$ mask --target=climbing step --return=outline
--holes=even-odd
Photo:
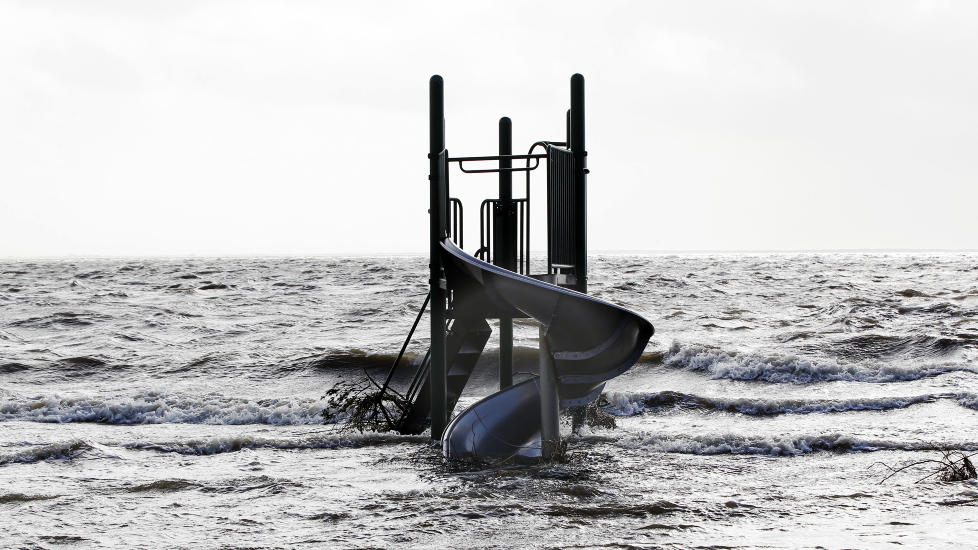
[[[485,319],[454,319],[446,337],[447,389],[447,409],[449,413],[453,410],[479,359],[491,334],[491,328]],[[430,378],[425,376],[421,388],[408,411],[403,415],[397,431],[406,434],[417,434],[422,432],[429,426],[431,401]],[[419,369],[425,371],[429,369],[430,353]]]

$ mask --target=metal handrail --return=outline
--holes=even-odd
[[[525,183],[526,215],[527,220],[525,240],[526,244],[526,249],[524,259],[525,264],[523,274],[530,274],[530,252],[529,248],[530,238],[530,225],[529,220],[531,213],[531,174],[527,170]],[[549,149],[552,147],[565,147],[568,143],[560,141],[546,141],[544,140],[533,143],[528,150],[527,156],[533,155],[533,151],[538,147],[542,147],[545,151],[544,156],[549,156]],[[548,258],[549,256],[549,247],[548,249]]]
[[[536,169],[540,163],[540,159],[546,158],[546,155],[529,155],[504,155],[448,158],[448,162],[456,162],[463,173],[487,173],[510,172],[528,172]],[[526,160],[526,167],[520,168],[516,168],[512,167],[508,168],[479,169],[465,169],[463,162],[470,162],[493,161],[508,160]],[[534,163],[531,167],[529,161],[534,159]]]
[[[429,347],[422,359],[409,387],[405,395],[407,401],[413,403],[417,395],[421,388],[422,382],[430,369],[430,364],[428,361],[431,351]]]
[[[459,248],[464,248],[464,214],[462,202],[457,198],[449,198],[450,209],[449,224],[449,236]]]
[[[492,205],[498,199],[485,199],[480,206],[480,247],[476,253],[476,257],[488,263],[492,262],[491,249],[492,221],[491,209]]]
[[[380,395],[381,399],[388,388],[395,372],[426,309],[429,303],[431,296],[430,291],[426,296],[422,305],[397,357],[391,366],[380,390]]]

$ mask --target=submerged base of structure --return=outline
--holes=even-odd
[[[541,412],[539,380],[535,378],[515,385],[480,400],[454,418],[447,427],[443,436],[444,455],[449,458],[463,459],[482,458],[508,458],[541,459],[545,457],[541,437]]]

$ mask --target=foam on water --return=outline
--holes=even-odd
[[[298,425],[320,424],[335,417],[327,412],[327,403],[319,399],[291,397],[252,399],[226,396],[219,394],[190,394],[150,390],[126,397],[105,397],[46,395],[27,398],[7,397],[0,403],[0,420],[13,420],[60,423],[91,422],[110,424],[144,424],[173,423],[238,425],[243,424]]]
[[[81,456],[95,448],[90,444],[81,440],[71,440],[67,441],[33,446],[12,453],[0,454],[0,466],[18,463],[26,464],[49,460],[70,460]]]

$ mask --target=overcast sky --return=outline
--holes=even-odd
[[[591,250],[976,249],[978,241],[978,2],[443,2],[135,2],[3,1],[0,14],[0,256],[149,256],[425,252],[427,245],[427,82],[432,73],[445,77],[448,150],[454,155],[494,154],[498,117],[513,118],[515,148],[521,153],[536,139],[562,139],[571,73],[582,72],[587,82],[590,242]],[[475,247],[478,202],[495,192],[495,178],[455,174],[452,190],[467,203],[468,250]]]

